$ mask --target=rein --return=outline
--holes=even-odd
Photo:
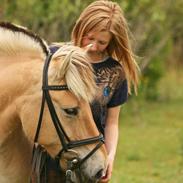
[[[62,125],[59,119],[53,104],[49,91],[52,90],[59,90],[57,91],[69,90],[67,86],[68,85],[48,85],[48,71],[49,65],[53,54],[49,54],[46,59],[45,62],[43,70],[42,94],[42,100],[39,118],[36,132],[34,140],[34,143],[32,159],[32,174],[34,174],[34,171],[39,172],[38,173],[37,177],[37,182],[35,183],[40,183],[40,180],[41,172],[43,168],[43,164],[46,164],[45,156],[49,156],[45,149],[42,146],[38,145],[38,139],[41,128],[42,121],[44,110],[45,104],[46,102],[55,128],[58,136],[62,145],[62,148],[54,158],[58,165],[60,160],[63,153],[66,152],[72,152],[72,149],[78,147],[91,144],[98,142],[96,146],[87,154],[86,154],[84,158],[80,159],[78,159],[78,157],[73,158],[72,160],[68,160],[67,164],[67,168],[65,176],[66,176],[66,183],[72,183],[71,178],[74,171],[78,176],[80,180],[80,182],[82,182],[82,178],[79,172],[81,165],[89,158],[102,146],[104,142],[104,138],[102,134],[98,136],[90,138],[79,140],[73,141],[69,138]],[[39,155],[43,153],[43,156]],[[36,169],[40,169],[38,170],[36,171]],[[48,181],[44,181],[45,183]]]

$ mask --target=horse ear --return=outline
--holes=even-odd
[[[81,49],[85,50],[84,51],[87,59],[90,60],[89,54],[88,54],[90,49],[93,45],[94,44],[90,44],[85,47]]]
[[[90,49],[93,45],[92,43],[83,48],[86,54],[87,53],[88,53]]]

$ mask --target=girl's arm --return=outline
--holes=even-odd
[[[108,112],[106,121],[105,130],[105,143],[108,154],[108,165],[107,169],[106,174],[102,179],[101,182],[108,182],[112,176],[113,164],[115,158],[118,141],[118,125],[120,110],[120,106],[115,106],[117,107],[108,108]]]

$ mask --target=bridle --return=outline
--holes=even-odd
[[[97,143],[97,145],[87,154],[81,160],[76,157],[71,160],[68,160],[67,164],[66,177],[66,182],[71,182],[71,175],[73,171],[78,171],[83,163],[89,158],[102,146],[104,142],[104,138],[102,134],[98,134],[100,135],[95,137],[85,139],[72,141],[68,136],[63,127],[62,124],[59,119],[53,104],[49,91],[52,90],[58,91],[69,90],[67,86],[68,85],[48,85],[48,70],[49,66],[52,56],[52,54],[48,54],[47,58],[46,58],[43,70],[42,96],[42,100],[39,118],[36,132],[34,140],[34,144],[38,143],[38,139],[41,127],[44,110],[45,103],[47,103],[48,108],[55,128],[58,136],[60,140],[62,147],[62,148],[54,158],[57,162],[58,164],[61,158],[61,157],[64,152],[68,152],[74,148],[86,145]],[[36,146],[34,145],[33,152],[34,154]],[[80,180],[82,183],[81,177],[80,175]]]

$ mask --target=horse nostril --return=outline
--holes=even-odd
[[[101,169],[96,173],[95,177],[96,179],[100,179],[103,175],[103,169]]]

